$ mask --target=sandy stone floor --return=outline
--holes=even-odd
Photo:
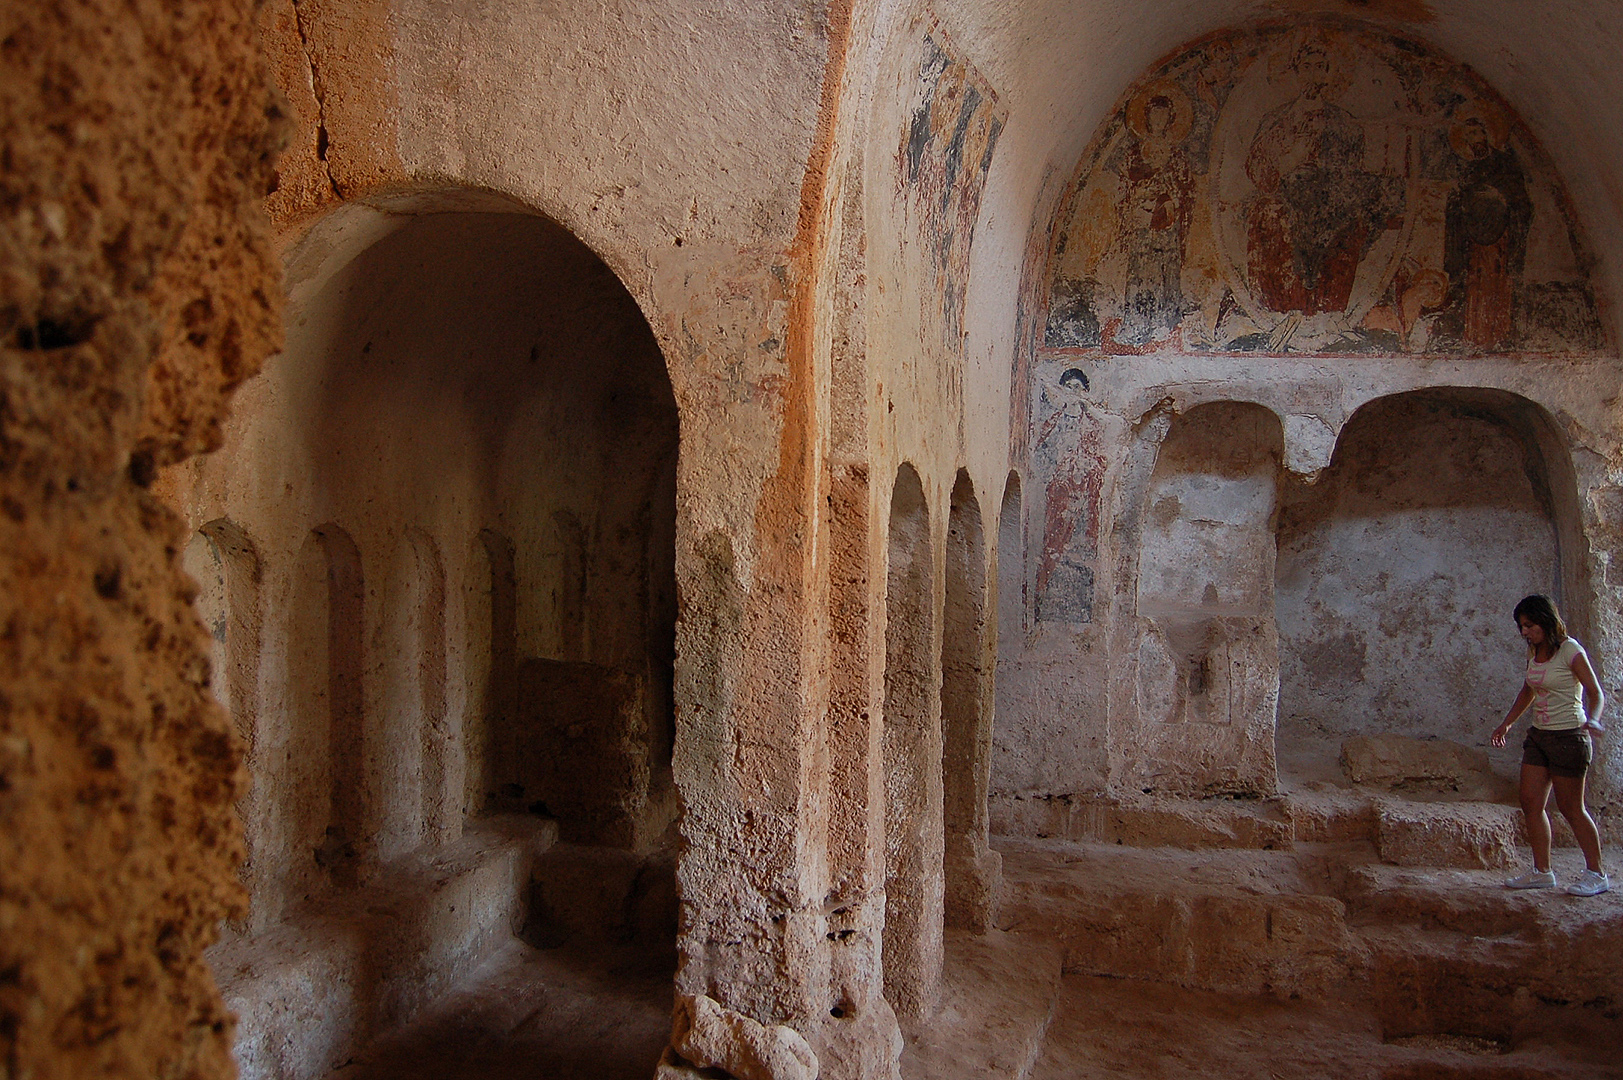
[[[649,956],[646,950],[580,944],[541,950],[516,942],[490,959],[457,990],[406,1029],[376,1043],[356,1059],[330,1074],[338,1080],[649,1080],[669,1035],[673,1002],[673,957]]]
[[[1566,1040],[1555,1046],[1527,1042],[1510,1052],[1488,1040],[1424,1036],[1384,1044],[1372,1013],[1342,1002],[1281,1001],[1264,997],[1237,997],[1130,980],[1066,976],[1056,1013],[1029,1080],[1086,1080],[1112,1078],[1143,1080],[1308,1080],[1441,1080],[1466,1077],[1499,1080],[1617,1077],[1618,1067],[1598,1042],[1588,1048]]]

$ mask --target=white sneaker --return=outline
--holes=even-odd
[[[1605,873],[1586,869],[1579,876],[1566,890],[1570,894],[1576,896],[1593,896],[1608,891],[1610,887],[1609,878]]]
[[[1505,887],[1512,889],[1542,889],[1555,887],[1557,883],[1553,870],[1539,870],[1534,868],[1521,875],[1504,881]]]

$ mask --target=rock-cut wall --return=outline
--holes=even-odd
[[[233,869],[241,844],[230,806],[241,786],[238,750],[225,713],[210,697],[207,640],[191,605],[195,588],[180,570],[181,524],[144,490],[158,467],[213,445],[229,391],[278,344],[280,285],[256,204],[269,185],[278,123],[254,43],[252,2],[43,0],[6,6],[0,16],[0,1076],[42,1079],[92,1076],[229,1077],[230,1022],[202,960],[202,949],[244,898]]]

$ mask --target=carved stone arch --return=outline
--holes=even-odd
[[[1286,485],[1278,525],[1277,600],[1281,656],[1279,744],[1282,770],[1304,781],[1326,773],[1338,778],[1341,743],[1354,736],[1391,735],[1479,746],[1484,716],[1500,715],[1518,687],[1522,649],[1509,613],[1521,596],[1542,591],[1557,599],[1574,635],[1592,649],[1606,640],[1591,585],[1584,505],[1567,440],[1545,408],[1516,393],[1481,387],[1439,386],[1383,395],[1361,403],[1341,429],[1329,467],[1313,485]],[[1462,780],[1483,798],[1505,797],[1520,759],[1513,748],[1490,751],[1493,772]],[[1408,686],[1397,674],[1420,663],[1438,677]],[[1612,785],[1614,766],[1598,759],[1594,778],[1601,789]]]

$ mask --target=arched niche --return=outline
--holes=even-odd
[[[286,352],[267,374],[280,381],[313,496],[307,514],[344,515],[358,543],[386,557],[406,530],[419,570],[399,569],[391,600],[370,615],[382,672],[365,690],[380,752],[378,822],[386,855],[406,850],[412,837],[452,835],[440,794],[460,770],[469,810],[556,815],[567,839],[636,846],[662,834],[676,810],[669,763],[673,720],[676,405],[660,350],[635,301],[602,260],[556,223],[484,199],[468,204],[419,200],[355,209],[318,228],[298,249],[289,272],[296,309]],[[400,661],[444,634],[411,615],[441,579],[480,583],[447,593],[488,609],[489,628],[466,614],[454,625],[472,634],[473,648],[446,652],[488,671],[440,675]],[[424,540],[471,562],[429,572]],[[505,551],[472,542],[483,533],[504,538]],[[436,685],[466,689],[453,699]]]
[[[997,563],[997,627],[1001,659],[1005,648],[1020,643],[1026,628],[1026,590],[1022,485],[1019,473],[1012,470],[1006,479],[998,518]]]
[[[912,464],[900,465],[891,494],[887,547],[883,753],[886,801],[886,908],[883,941],[884,994],[899,1016],[918,1018],[930,1013],[938,997],[942,967],[944,931],[941,684],[935,644],[934,569],[929,511],[921,480]]]
[[[225,517],[206,523],[193,535],[182,557],[182,566],[200,588],[194,605],[210,637],[211,685],[217,699],[229,712],[243,742],[245,763],[250,770],[261,768],[262,750],[258,743],[262,625],[262,598],[263,572],[258,547],[243,528]],[[251,895],[261,891],[265,800],[261,791],[251,786],[238,798],[237,809],[244,822],[245,854],[240,874]]]
[[[252,758],[254,745],[261,622],[260,595],[262,572],[258,549],[245,530],[227,518],[218,518],[201,527],[188,544],[182,558],[182,566],[200,586],[195,604],[211,639],[211,684],[219,702],[229,710]]]
[[[516,731],[517,688],[516,591],[513,542],[499,532],[482,528],[469,548],[464,594],[464,646],[462,670],[464,689],[462,736],[464,751],[463,815],[472,817],[494,808],[498,784],[495,764],[514,750],[507,742]]]
[[[1005,481],[998,522],[996,561],[996,663],[994,685],[994,711],[989,727],[989,792],[1003,793],[1017,788],[1012,760],[1016,743],[1007,737],[1011,730],[1021,729],[1027,721],[1026,688],[1019,676],[1028,623],[1027,565],[1021,474],[1011,469]]]
[[[1485,747],[1485,734],[1519,689],[1524,649],[1509,614],[1526,593],[1549,592],[1563,607],[1581,641],[1592,631],[1592,599],[1573,468],[1563,439],[1544,410],[1519,395],[1488,389],[1439,387],[1378,398],[1355,411],[1340,434],[1331,464],[1314,485],[1287,488],[1279,517],[1276,603],[1281,654],[1279,747],[1282,771],[1300,781],[1341,779],[1338,759],[1343,742],[1352,736],[1395,735]],[[1520,753],[1512,747],[1492,753],[1493,767],[1507,778],[1513,776]]]
[[[1171,421],[1144,495],[1137,583],[1136,729],[1117,745],[1123,783],[1146,793],[1184,795],[1269,795],[1276,787],[1273,745],[1279,662],[1273,610],[1275,492],[1283,450],[1283,430],[1277,415],[1260,406],[1242,402],[1215,402],[1194,407]]]
[[[941,661],[941,709],[943,736],[945,864],[945,924],[981,931],[989,927],[1001,858],[988,847],[988,790],[996,640],[987,605],[987,556],[979,505],[968,470],[959,470],[951,495],[948,524]]]
[[[451,794],[460,772],[456,741],[448,720],[448,672],[445,569],[437,541],[421,527],[410,527],[396,545],[386,584],[384,632],[391,645],[382,658],[380,739],[396,747],[380,786],[395,793],[383,815],[384,861],[425,841],[438,845],[455,838],[462,823],[460,793]]]

